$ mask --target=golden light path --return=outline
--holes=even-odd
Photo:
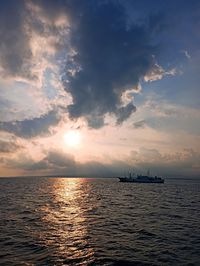
[[[83,185],[84,179],[76,178],[60,178],[58,179],[52,179],[51,187],[52,201],[48,205],[43,208],[43,221],[50,232],[53,232],[53,235],[48,238],[45,237],[46,241],[45,243],[49,248],[53,248],[58,255],[65,258],[67,263],[72,263],[77,260],[82,259],[89,263],[92,258],[94,252],[92,248],[88,246],[88,228],[87,217],[85,217],[85,212],[84,199],[87,194],[83,189]]]

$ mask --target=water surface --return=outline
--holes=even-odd
[[[167,180],[165,184],[137,184],[119,183],[117,179],[48,178],[12,178],[8,179],[0,179],[0,265],[189,265],[200,265],[200,210],[200,182],[196,180]]]

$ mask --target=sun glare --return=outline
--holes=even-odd
[[[80,133],[79,131],[70,131],[64,134],[64,141],[68,146],[75,147],[79,145],[80,143],[81,138]]]

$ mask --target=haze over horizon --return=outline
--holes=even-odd
[[[200,177],[200,95],[199,91],[200,77],[199,73],[200,59],[200,4],[198,0],[184,1],[176,0],[172,1],[122,0],[113,1],[49,0],[8,0],[0,2],[0,170],[0,176],[78,175],[97,176],[117,176],[132,169],[136,172],[145,173],[148,168],[154,174],[170,177]]]

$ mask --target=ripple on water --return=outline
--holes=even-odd
[[[199,251],[200,247],[199,222],[200,218],[199,207],[199,185],[179,181],[167,182],[163,186],[143,184],[122,184],[113,179],[86,179],[46,178],[33,178],[29,179],[21,178],[19,179],[0,179],[0,265],[114,265],[118,266],[123,265],[200,265]]]

